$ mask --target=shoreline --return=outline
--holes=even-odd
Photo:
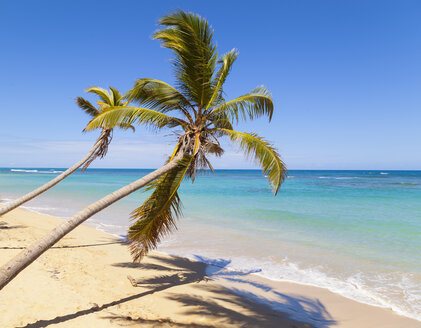
[[[155,312],[151,315],[157,320],[165,320],[168,327],[174,326],[175,322],[200,327],[206,321],[207,326],[218,323],[218,327],[238,327],[240,323],[253,327],[289,327],[293,324],[299,327],[409,327],[421,327],[421,322],[399,315],[389,309],[364,304],[347,298],[323,288],[289,282],[271,280],[255,274],[247,274],[184,258],[170,256],[160,252],[153,252],[140,265],[132,264],[127,248],[119,240],[107,233],[83,224],[59,242],[70,257],[56,258],[53,253],[56,250],[50,250],[24,271],[1,292],[0,309],[13,313],[13,309],[21,313],[18,309],[27,304],[31,308],[43,308],[35,315],[26,315],[19,323],[9,316],[5,326],[12,324],[30,327],[29,323],[49,316],[53,318],[60,317],[61,313],[72,304],[75,311],[88,301],[84,298],[81,299],[72,294],[86,293],[83,282],[81,287],[79,281],[94,277],[92,284],[97,284],[95,275],[99,272],[109,278],[99,279],[101,283],[110,286],[87,296],[88,299],[96,299],[96,304],[104,303],[107,294],[113,293],[122,294],[126,297],[138,293],[138,289],[130,285],[126,272],[142,283],[146,280],[151,281],[158,278],[148,278],[143,269],[149,265],[156,268],[149,268],[147,273],[174,280],[169,283],[162,280],[155,288],[166,288],[145,296],[145,303],[149,299]],[[8,224],[1,229],[1,259],[3,263],[17,251],[9,246],[31,242],[63,220],[52,216],[18,209],[0,218]],[[127,321],[139,324],[139,318],[151,317],[146,310],[142,308],[140,299],[123,307],[132,314],[127,316],[137,319]],[[59,306],[44,306],[42,299],[59,296],[64,285],[68,288],[67,303]],[[47,290],[40,290],[38,294],[30,289],[34,281],[49,281],[54,280],[54,287],[44,283]],[[99,309],[86,316],[90,320],[104,324],[104,320],[96,316],[109,308]],[[71,327],[88,326],[84,315],[71,320]],[[10,299],[17,294],[21,294],[19,305],[11,304]],[[98,266],[102,269],[88,272],[84,266]],[[174,290],[171,301],[165,296],[168,292],[165,289]],[[182,307],[179,303],[181,294],[187,296]],[[70,248],[68,243],[91,246],[81,247]],[[82,270],[82,274],[72,266],[72,257],[77,263],[76,267]],[[217,307],[221,315],[215,318],[212,311]],[[116,267],[110,260],[118,261],[125,264]],[[198,316],[204,308],[213,310]],[[190,309],[189,313],[182,313],[186,305]],[[170,267],[176,263],[183,263],[175,269]],[[118,326],[113,319],[109,326],[113,327]],[[76,282],[70,276],[74,275],[80,279]],[[37,225],[30,224],[32,220],[37,220]],[[73,284],[66,284],[70,278]],[[116,270],[120,278],[116,279]],[[222,292],[224,299],[219,299]],[[108,263],[103,257],[109,258]],[[234,320],[235,324],[228,324]]]
[[[411,314],[399,309],[396,305],[392,305],[378,296],[369,293],[369,297],[375,300],[377,303],[371,303],[360,298],[347,295],[344,291],[333,287],[330,288],[326,286],[317,285],[316,283],[296,281],[296,280],[281,279],[268,276],[259,272],[248,272],[244,269],[238,269],[218,266],[215,262],[219,262],[219,258],[211,259],[213,258],[206,258],[195,256],[173,254],[169,252],[159,250],[155,250],[154,253],[163,254],[161,255],[168,256],[179,257],[184,258],[211,266],[219,267],[232,273],[245,274],[255,276],[265,280],[268,280],[274,283],[289,283],[304,286],[318,288],[325,290],[352,301],[362,304],[392,311],[394,313],[402,317],[420,322],[420,328],[421,326],[421,319]],[[94,228],[99,231],[122,240],[125,240],[124,236],[108,232],[100,226],[104,225],[98,221],[94,222],[89,222],[87,225]],[[359,289],[362,287],[357,287],[355,288]]]
[[[292,280],[282,279],[278,279],[266,276],[258,272],[248,273],[246,274],[254,275],[263,279],[271,281],[275,283],[288,283],[323,289],[345,298],[362,304],[392,311],[400,316],[421,322],[420,320],[406,313],[396,309],[388,304],[386,305],[375,304],[348,296],[332,288],[330,288],[311,283],[300,282]],[[124,243],[125,237],[121,235],[111,233],[101,228],[104,224],[98,221],[94,222],[93,221],[87,222],[92,219],[88,219],[83,225],[93,228],[96,230],[118,239]],[[216,264],[188,256],[182,256],[161,251],[155,250],[154,253],[163,255],[164,256],[168,256],[184,258],[211,266],[219,267]],[[53,218],[57,218],[60,220],[66,220],[71,217],[58,217],[51,214],[43,213],[25,206],[21,207],[26,211],[42,215],[46,215]],[[224,268],[224,269],[233,273],[237,273],[241,274],[246,273],[246,271],[236,270],[232,268]],[[382,300],[376,300],[381,304]]]

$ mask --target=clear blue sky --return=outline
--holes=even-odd
[[[257,132],[275,143],[290,169],[421,169],[421,1],[355,0],[203,1],[41,1],[8,1],[1,2],[0,21],[0,102],[1,118],[0,141],[0,167],[64,167],[72,164],[88,151],[96,137],[96,133],[81,134],[88,118],[75,105],[74,98],[84,94],[84,88],[94,85],[105,87],[112,85],[126,92],[137,78],[148,77],[173,82],[169,61],[171,53],[151,38],[159,17],[177,8],[193,11],[206,17],[213,26],[220,53],[238,47],[240,54],[225,89],[228,99],[242,94],[262,83],[271,90],[275,101],[275,114],[271,124],[261,120],[241,125],[238,129]],[[162,162],[175,138],[166,134],[155,135],[140,128],[137,133],[117,133],[106,159],[96,162],[92,167],[158,167]],[[246,168],[255,167],[228,145],[226,158],[215,162],[217,168]]]

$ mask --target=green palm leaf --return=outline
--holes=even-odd
[[[87,92],[96,94],[103,102],[109,105],[115,104],[113,101],[112,97],[108,91],[102,88],[98,87],[90,87],[92,88],[87,88],[85,91]]]
[[[109,87],[110,91],[111,89],[110,97],[112,101],[112,102],[110,103],[115,105],[121,101],[122,97],[121,93],[116,89],[112,87]]]
[[[131,101],[135,101],[140,105],[150,107],[165,113],[169,111],[178,110],[182,111],[182,112],[191,123],[193,123],[193,119],[187,110],[195,110],[184,96],[180,92],[170,85],[162,81],[154,79],[143,78],[138,80],[137,81],[133,89],[128,92],[128,99]]]
[[[159,128],[168,127],[183,126],[187,124],[186,122],[180,119],[172,117],[160,112],[145,108],[135,107],[116,106],[114,107],[109,107],[90,121],[85,130],[92,130],[101,127],[112,128],[121,124],[125,125],[127,124],[131,125],[135,122]]]
[[[233,127],[228,116],[225,112],[218,112],[220,113],[210,114],[208,117],[208,122],[209,122],[206,127],[209,127],[213,125],[216,128],[222,128],[226,129],[233,130]]]
[[[245,152],[247,156],[254,158],[262,168],[264,173],[272,186],[274,190],[274,194],[276,195],[281,184],[286,177],[287,173],[286,167],[276,149],[268,142],[254,133],[247,133],[224,129],[218,129],[230,138],[234,142],[239,145],[241,149]]]
[[[87,100],[81,97],[77,97],[76,100],[77,105],[89,115],[93,117],[94,117],[99,114],[99,111]]]
[[[134,133],[135,131],[135,127],[133,125],[125,123],[120,123],[119,122],[118,127],[124,130],[129,130],[129,129],[133,131]]]
[[[150,184],[146,190],[153,190],[153,192],[141,206],[133,211],[131,219],[137,221],[129,228],[128,237],[130,250],[134,261],[139,261],[147,254],[149,250],[156,248],[162,237],[176,229],[176,220],[181,214],[181,202],[177,192],[181,182],[185,175],[192,157],[186,157],[181,161],[179,166],[164,175]]]
[[[212,78],[214,74],[217,60],[216,48],[212,41],[213,31],[211,27],[205,19],[198,15],[181,11],[177,11],[160,19],[159,24],[166,27],[155,32],[153,38],[161,41],[163,47],[171,49],[175,55],[173,62],[175,70],[177,82],[180,90],[187,96],[191,102],[195,102],[200,108],[204,108],[212,96]]]
[[[253,120],[264,115],[268,116],[270,121],[272,117],[273,113],[273,105],[272,98],[269,91],[265,87],[261,86],[248,93],[233,100],[227,102],[212,110],[210,115],[216,116],[222,113],[228,116],[230,120],[238,122],[239,118],[240,117],[245,120],[248,118]]]
[[[212,96],[207,105],[206,110],[221,100],[223,83],[224,84],[238,55],[240,53],[236,49],[232,49],[231,51],[223,55],[221,59],[217,61],[221,66],[216,75],[213,82],[213,87]]]

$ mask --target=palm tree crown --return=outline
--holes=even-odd
[[[84,170],[90,165],[95,158],[99,157],[103,157],[107,154],[108,147],[112,137],[112,127],[101,127],[102,131],[91,150],[80,160],[72,166],[48,182],[26,194],[16,199],[9,202],[0,209],[0,216],[7,213],[12,210],[40,195],[54,186],[80,168]],[[93,106],[90,102],[81,97],[77,98],[76,102],[80,108],[93,118],[91,120],[103,112],[107,108],[115,106],[126,106],[128,103],[116,89],[110,87],[110,92],[97,87],[93,87],[86,90],[88,92],[96,94],[100,97],[101,101],[98,101],[98,109]],[[130,128],[134,130],[133,125],[122,123],[115,125],[123,129],[126,129]]]
[[[257,134],[235,131],[232,126],[240,120],[255,119],[264,115],[271,121],[273,113],[273,103],[270,93],[263,85],[229,102],[224,99],[223,86],[238,55],[238,51],[234,49],[219,57],[213,41],[213,29],[205,19],[199,15],[178,11],[162,18],[159,23],[163,28],[155,32],[153,38],[161,41],[163,47],[171,49],[174,55],[172,63],[174,68],[176,83],[176,88],[160,80],[145,78],[139,79],[126,98],[130,101],[137,103],[140,107],[109,106],[89,123],[86,129],[109,128],[122,124],[129,125],[134,123],[150,125],[156,128],[182,128],[176,147],[169,161],[181,152],[185,155],[181,164],[150,184],[147,189],[153,191],[144,203],[132,213],[132,219],[136,221],[130,228],[128,235],[130,246],[134,260],[140,260],[150,249],[154,248],[163,236],[175,228],[175,219],[181,215],[181,204],[177,191],[181,182],[186,175],[194,180],[197,170],[209,169],[213,172],[212,166],[208,158],[209,154],[220,156],[224,153],[219,141],[221,137],[226,136],[259,164],[273,188],[275,196],[286,175],[286,168],[274,146]]]
[[[92,118],[90,122],[96,117],[102,113],[108,108],[113,107],[125,107],[129,102],[125,100],[119,91],[113,87],[109,87],[109,91],[99,87],[92,87],[85,90],[86,92],[95,94],[101,99],[97,101],[98,109],[90,102],[82,97],[77,97],[76,100],[77,105],[87,114]],[[134,127],[132,125],[121,122],[112,127],[101,127],[102,131],[98,140],[101,144],[85,163],[81,169],[84,170],[98,157],[103,158],[106,154],[112,138],[113,127],[118,127],[125,130],[130,129],[134,131]],[[86,127],[83,131],[89,131]]]

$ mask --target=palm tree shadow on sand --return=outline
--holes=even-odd
[[[103,314],[101,318],[113,322],[117,325],[138,325],[144,327],[196,327],[200,328],[219,327],[248,327],[299,328],[327,328],[332,326],[336,323],[320,301],[300,296],[284,295],[263,284],[256,284],[245,279],[236,277],[235,272],[224,273],[225,267],[217,267],[183,258],[152,255],[139,264],[128,262],[113,264],[117,267],[131,269],[126,272],[133,274],[133,269],[139,269],[139,275],[146,278],[133,278],[132,284],[138,287],[142,287],[143,291],[102,305],[95,306],[59,316],[52,319],[40,320],[20,328],[38,328],[70,321],[79,317],[97,312]],[[206,318],[205,322],[195,323],[189,323],[177,322],[170,319],[152,319],[117,314],[115,310],[111,313],[105,310],[115,306],[140,299],[145,296],[166,291],[163,297],[180,304],[183,314]],[[216,276],[227,275],[229,279],[236,279],[237,283],[248,285],[273,293],[279,298],[270,300],[251,292],[245,292],[239,289],[229,289],[214,283],[206,283]],[[188,292],[181,293],[177,290],[172,291],[171,288],[190,284]],[[241,271],[238,276],[243,277],[251,273]],[[220,262],[227,265],[230,261]]]
[[[257,270],[242,272],[228,270],[227,267],[232,261],[221,259],[212,259],[196,256],[195,257],[199,262],[193,262],[187,259],[174,257],[166,258],[155,256],[148,256],[153,259],[155,263],[119,263],[114,265],[122,267],[137,267],[143,270],[162,270],[168,272],[169,267],[174,274],[160,275],[146,279],[135,281],[136,286],[158,288],[163,285],[169,286],[175,286],[181,283],[192,283],[213,280],[217,277],[263,291],[272,293],[271,299],[267,299],[259,293],[258,294],[238,288],[228,288],[214,284],[195,284],[194,288],[202,292],[204,291],[211,296],[206,298],[192,294],[185,294],[175,293],[167,298],[181,304],[185,310],[185,314],[205,316],[211,318],[226,318],[233,327],[295,327],[285,322],[296,319],[297,323],[296,327],[307,327],[328,328],[337,323],[318,299],[312,299],[298,295],[287,295],[274,290],[269,286],[245,278],[245,276],[261,271]]]
[[[238,287],[230,287],[228,289],[238,295],[240,295],[261,304],[264,304],[274,310],[283,313],[288,314],[291,319],[304,322],[309,323],[314,327],[327,328],[336,323],[322,303],[317,299],[313,299],[299,295],[292,295],[284,294],[263,283],[255,281],[251,279],[244,279],[248,275],[261,272],[261,268],[247,271],[238,271],[227,268],[231,264],[231,260],[219,259],[212,259],[197,255],[195,255],[195,260],[208,264],[206,268],[206,273],[208,277],[213,277],[233,283]],[[260,292],[256,293],[249,290],[259,290]],[[273,296],[268,298],[264,296]],[[243,285],[247,289],[242,288]]]

